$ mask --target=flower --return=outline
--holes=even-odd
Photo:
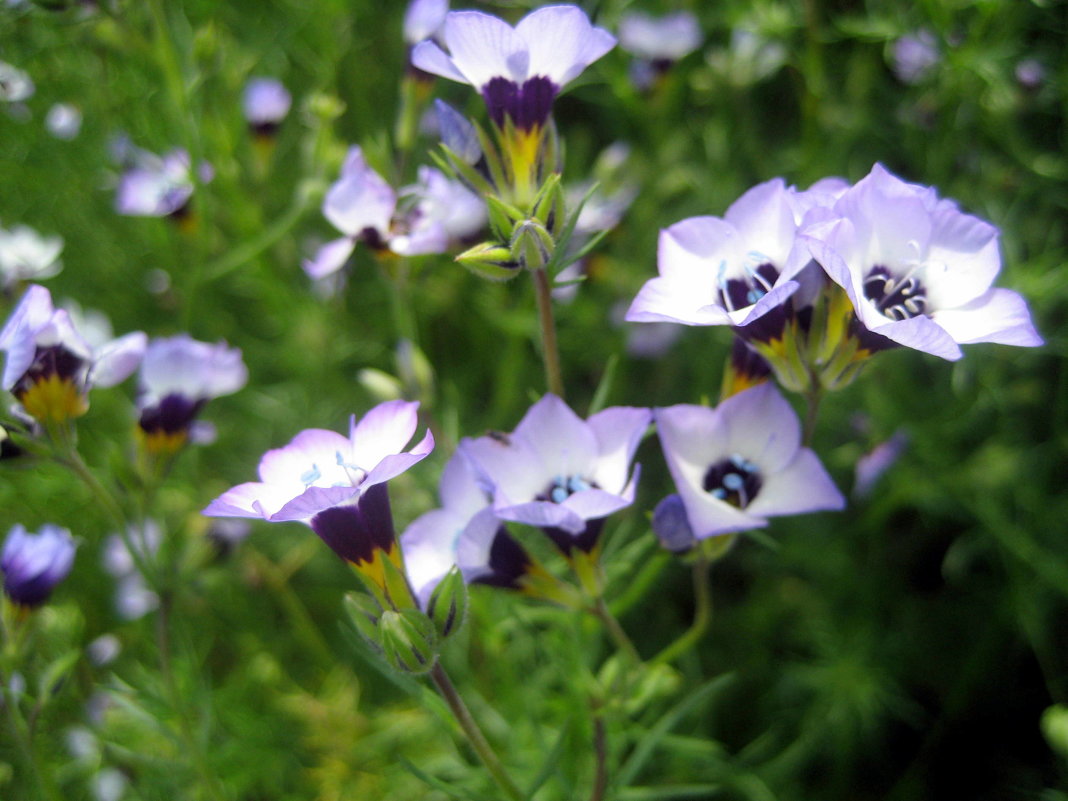
[[[766,341],[780,337],[785,318],[782,306],[801,286],[794,278],[807,261],[807,255],[794,250],[796,230],[813,197],[786,186],[780,177],[751,188],[729,207],[723,219],[709,216],[689,218],[660,231],[658,254],[659,277],[648,280],[626,314],[628,322],[672,322],[690,325],[730,325],[744,336]]]
[[[23,607],[37,607],[45,602],[57,584],[69,574],[74,560],[75,544],[69,530],[50,524],[43,525],[38,533],[29,533],[24,526],[16,524],[10,531],[0,554],[0,571],[3,575],[4,591],[13,602]]]
[[[54,276],[61,271],[62,267],[59,257],[64,245],[62,238],[58,236],[42,236],[29,226],[17,225],[9,229],[0,229],[0,286],[7,289],[24,280],[40,280]]]
[[[500,518],[542,528],[566,554],[573,548],[588,552],[596,545],[603,518],[633,503],[639,466],[627,477],[634,453],[651,419],[650,409],[618,406],[606,409],[583,421],[559,397],[549,394],[532,406],[511,435],[495,434],[461,441],[460,450],[469,458],[483,486],[492,491],[494,512]]]
[[[1030,90],[1034,90],[1041,86],[1047,76],[1047,71],[1043,63],[1036,59],[1032,58],[1028,58],[1022,60],[1017,63],[1014,69],[1014,75],[1018,83],[1024,88]]]
[[[0,388],[11,391],[30,415],[40,423],[61,423],[84,413],[88,407],[85,396],[91,386],[109,387],[121,382],[137,368],[145,349],[146,337],[142,332],[135,332],[94,348],[75,330],[66,311],[53,309],[50,292],[40,285],[31,285],[0,333],[0,349],[7,354]]]
[[[45,125],[50,134],[59,139],[67,141],[72,140],[78,136],[82,123],[82,113],[76,106],[66,103],[58,103],[51,106],[46,116]]]
[[[699,540],[717,535],[767,526],[767,517],[843,508],[844,500],[812,450],[801,447],[799,422],[791,407],[771,384],[765,383],[725,399],[716,409],[686,404],[653,410],[664,454],[694,536]]]
[[[163,541],[163,530],[157,521],[149,518],[141,525],[128,526],[125,540],[119,533],[113,533],[105,540],[102,556],[103,567],[116,581],[114,601],[117,613],[123,620],[136,620],[158,607],[159,597],[147,584],[139,569],[138,564],[152,563]],[[136,557],[131,551],[130,545],[136,552]]]
[[[919,83],[931,72],[941,59],[937,41],[931,31],[924,29],[901,37],[894,42],[892,50],[892,68],[897,77],[903,82],[910,85]]]
[[[139,427],[150,451],[175,451],[184,443],[195,417],[208,400],[235,392],[246,385],[248,374],[239,349],[228,347],[223,341],[214,345],[194,340],[184,333],[175,337],[155,339],[148,344],[140,369],[138,407],[140,411]]]
[[[405,42],[410,45],[415,45],[436,35],[442,27],[449,9],[449,0],[411,0],[406,10],[403,25],[403,34]]]
[[[118,213],[131,216],[182,217],[186,213],[194,188],[194,182],[189,154],[183,149],[176,149],[161,157],[151,153],[130,147],[128,152],[134,165],[121,176],[117,189],[115,205]],[[198,176],[203,183],[210,182],[214,174],[210,165],[202,164],[198,169]]]
[[[34,94],[35,86],[28,74],[8,63],[0,61],[0,101],[16,103],[26,100]]]
[[[663,70],[698,48],[702,41],[701,29],[695,16],[691,12],[681,11],[658,17],[639,12],[631,12],[624,14],[619,23],[619,44],[622,49],[652,64],[656,68]]]
[[[525,551],[508,533],[490,506],[490,497],[478,482],[476,474],[463,454],[457,451],[445,466],[440,482],[439,493],[442,506],[423,515],[412,522],[400,537],[406,572],[424,609],[433,590],[453,565],[459,567],[466,581],[515,588],[531,561]]]
[[[243,107],[244,115],[252,131],[259,136],[270,137],[276,132],[281,122],[288,114],[291,104],[291,95],[282,83],[272,78],[257,77],[249,80],[245,87],[243,97]]]
[[[907,447],[909,438],[902,429],[893,434],[891,438],[881,443],[859,459],[855,466],[853,493],[855,497],[861,498],[869,496],[872,490],[884,473],[892,467],[899,459]]]
[[[446,16],[441,37],[448,52],[432,41],[420,42],[412,52],[412,65],[427,72],[474,86],[482,95],[493,123],[503,128],[506,116],[521,130],[540,128],[548,118],[556,95],[588,66],[615,46],[615,38],[605,30],[592,26],[584,11],[571,4],[541,7],[525,16],[514,28],[496,17],[476,11],[451,12]]]
[[[268,451],[259,462],[260,481],[237,485],[213,501],[202,513],[208,516],[261,518],[271,522],[298,521],[306,523],[343,559],[355,565],[373,565],[380,550],[395,560],[393,523],[385,483],[420,461],[434,449],[434,438],[429,431],[416,446],[404,453],[403,449],[416,431],[418,402],[391,401],[374,406],[359,422],[353,414],[348,438],[330,430],[310,429],[301,432],[285,447]]]
[[[839,197],[826,219],[806,228],[801,237],[811,254],[833,280],[846,291],[857,315],[857,338],[867,352],[903,344],[954,361],[962,356],[959,344],[991,342],[1021,346],[1037,346],[1044,343],[1034,328],[1024,298],[1011,290],[990,288],[1001,267],[997,227],[961,211],[953,201],[940,199],[933,188],[906,183],[876,163],[869,175]]]
[[[429,167],[420,167],[418,183],[401,189],[399,196],[385,180],[367,164],[359,146],[350,148],[339,179],[328,191],[323,204],[323,215],[346,236],[326,244],[302,266],[310,277],[318,279],[335,272],[343,266],[360,240],[376,251],[386,251],[409,256],[444,252],[450,244],[470,236],[482,228],[486,218],[485,205],[481,199],[457,181],[450,180],[437,170]]]

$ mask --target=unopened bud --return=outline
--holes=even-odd
[[[466,585],[459,569],[454,566],[439,583],[431,595],[427,605],[427,613],[441,638],[447,638],[461,628],[466,616],[468,598]]]
[[[676,493],[668,496],[658,503],[654,510],[652,518],[652,528],[659,541],[664,548],[675,553],[683,553],[690,550],[695,545],[696,541],[682,498]]]
[[[423,351],[410,340],[402,339],[398,344],[396,350],[396,362],[399,376],[410,392],[410,396],[421,400],[426,406],[433,397],[435,379],[433,367]]]
[[[555,243],[552,237],[543,225],[535,220],[528,220],[516,226],[510,243],[512,258],[526,269],[533,270],[543,269],[550,260],[555,249]]]
[[[405,609],[399,612],[390,610],[383,613],[378,626],[385,657],[391,666],[400,671],[413,674],[423,674],[429,671],[436,662],[438,651],[438,637],[433,623],[425,614],[415,609]]]
[[[368,595],[361,593],[347,593],[343,600],[343,609],[356,630],[376,653],[382,653],[384,649],[379,630],[379,621],[382,614],[382,608],[375,599]]]
[[[520,273],[520,264],[512,258],[512,250],[498,243],[485,242],[474,247],[456,257],[456,261],[481,277],[495,281],[505,281],[513,278]]]

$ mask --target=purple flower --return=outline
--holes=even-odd
[[[681,11],[659,17],[655,17],[639,12],[631,12],[624,14],[619,23],[619,44],[622,49],[658,67],[665,67],[691,53],[701,45],[702,33],[696,17],[691,12]]]
[[[118,184],[115,204],[118,213],[131,216],[180,217],[185,214],[195,186],[189,154],[183,149],[175,149],[163,157],[135,148],[130,148],[130,157],[134,165],[122,175]],[[205,164],[198,167],[198,176],[203,184],[209,182],[213,176],[213,169]]]
[[[545,6],[528,14],[513,28],[499,18],[476,11],[450,12],[446,17],[442,34],[445,50],[432,41],[421,42],[412,51],[412,64],[421,70],[473,86],[482,94],[492,120],[501,128],[507,116],[521,131],[539,128],[549,117],[553,100],[562,88],[615,45],[615,38],[605,30],[592,26],[585,12],[573,5]]]
[[[208,400],[235,392],[244,386],[247,380],[247,369],[243,363],[240,351],[221,342],[214,345],[194,340],[183,334],[169,338],[154,339],[148,344],[140,369],[138,406],[140,410],[139,426],[151,450],[174,451],[183,444],[197,414]]]
[[[477,477],[463,453],[457,452],[444,467],[439,488],[441,507],[426,513],[412,522],[400,537],[406,571],[421,605],[425,608],[431,593],[453,565],[458,566],[467,582],[477,582],[518,589],[520,579],[530,564],[530,559],[520,545],[510,536],[490,505],[491,498],[477,481]]]
[[[69,574],[74,561],[75,543],[68,530],[49,524],[44,524],[38,533],[28,533],[23,525],[15,525],[10,531],[0,554],[0,571],[3,575],[4,591],[13,602],[21,606],[34,607],[43,604],[57,584]]]
[[[698,539],[767,526],[767,517],[843,508],[844,500],[812,450],[801,447],[799,422],[793,410],[772,385],[763,384],[730,397],[714,409],[692,405],[681,405],[653,410],[662,447],[694,536]]]
[[[476,233],[485,224],[486,214],[483,201],[458,182],[448,179],[436,169],[425,167],[419,169],[419,183],[401,189],[400,195],[365,162],[360,147],[350,148],[339,179],[329,190],[323,204],[323,214],[345,237],[328,243],[303,265],[305,273],[316,279],[332,274],[341,268],[361,241],[373,249],[411,256],[443,252],[453,243]]]
[[[40,422],[60,423],[83,414],[87,408],[85,396],[91,386],[109,387],[121,382],[137,368],[145,349],[146,336],[138,331],[94,348],[75,330],[66,311],[54,309],[49,291],[40,285],[31,285],[0,333],[0,349],[7,354],[0,389],[11,391],[30,415]]]
[[[1037,89],[1044,81],[1046,77],[1047,71],[1044,65],[1036,59],[1032,58],[1028,58],[1020,61],[1016,64],[1014,71],[1015,78],[1020,85],[1026,89],[1031,90]]]
[[[260,481],[238,485],[214,500],[203,512],[206,516],[262,518],[272,522],[297,520],[308,524],[342,558],[354,564],[373,562],[376,550],[393,553],[394,532],[385,483],[417,463],[433,450],[434,440],[429,430],[421,441],[407,452],[403,450],[416,431],[418,403],[391,401],[377,405],[358,421],[352,415],[349,437],[328,430],[310,429],[301,432],[285,447],[267,452],[259,462]]]
[[[589,552],[596,544],[603,518],[632,504],[639,468],[630,473],[630,462],[651,418],[650,409],[623,407],[605,409],[584,422],[556,395],[545,395],[527,413],[511,435],[492,435],[461,441],[460,450],[469,458],[483,485],[493,493],[493,509],[499,518],[542,528],[566,554],[574,547]]]
[[[257,77],[249,80],[245,87],[243,98],[243,107],[244,115],[252,131],[258,135],[267,136],[273,135],[282,121],[289,112],[292,99],[290,94],[282,83],[272,78]]]
[[[894,42],[892,54],[894,72],[901,81],[907,84],[916,84],[922,81],[940,61],[941,57],[934,34],[928,30],[920,30],[915,33],[903,36]]]
[[[997,228],[978,218],[962,213],[954,202],[939,198],[934,189],[904,182],[877,163],[868,176],[840,196],[831,210],[830,218],[806,228],[801,238],[832,280],[844,288],[855,309],[861,346],[869,352],[897,344],[912,347],[952,361],[962,356],[959,344],[991,342],[1021,346],[1039,346],[1043,342],[1033,325],[1024,299],[1011,290],[990,288],[1001,267]]]
[[[796,231],[802,218],[822,194],[802,193],[787,187],[780,178],[753,187],[728,208],[724,218],[702,217],[688,218],[660,232],[658,255],[659,276],[648,281],[634,300],[625,319],[634,322],[672,322],[690,325],[730,325],[743,335],[765,341],[780,337],[785,320],[783,305],[800,287],[795,277],[808,260],[808,255],[795,248]]]
[[[406,10],[403,25],[404,40],[410,45],[415,45],[436,35],[442,27],[449,9],[449,0],[411,0]]]

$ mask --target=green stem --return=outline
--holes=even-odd
[[[822,389],[819,384],[817,379],[813,378],[811,388],[805,393],[806,413],[803,429],[803,433],[802,442],[805,447],[809,447],[813,439],[817,423],[820,404],[822,397]]]
[[[642,660],[637,649],[616,618],[610,610],[602,597],[598,597],[592,611],[603,623],[609,635],[619,650],[626,654],[630,660],[636,664],[641,664]]]
[[[708,577],[710,562],[704,555],[699,555],[693,566],[693,584],[695,600],[695,611],[693,621],[689,629],[652,659],[649,664],[666,664],[687,652],[701,639],[710,624],[712,609],[710,588]]]
[[[593,719],[593,740],[595,759],[595,778],[592,792],[589,801],[603,801],[608,786],[607,765],[607,744],[606,729],[603,717],[600,711],[595,709]]]
[[[462,698],[439,661],[432,669],[429,674],[438,690],[449,706],[469,742],[502,791],[512,801],[526,801],[524,795],[510,777],[470,713]]]
[[[644,566],[638,574],[629,584],[625,591],[612,602],[610,606],[611,613],[616,616],[622,616],[631,608],[642,600],[650,588],[654,586],[661,573],[672,560],[672,555],[665,550],[661,549],[650,558],[646,560]]]
[[[548,391],[564,399],[564,389],[552,305],[551,290],[547,273],[542,267],[531,271],[534,280],[541,333],[542,351]]]

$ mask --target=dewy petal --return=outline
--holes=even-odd
[[[613,407],[602,411],[590,417],[587,423],[597,439],[599,455],[594,473],[590,478],[602,489],[610,493],[620,493],[626,484],[629,465],[641,440],[652,421],[652,411],[646,408],[628,407]]]
[[[312,259],[303,261],[302,266],[306,274],[311,278],[317,280],[337,272],[347,261],[355,248],[355,240],[347,236],[340,239],[332,241],[321,247]]]
[[[615,46],[616,39],[605,30],[592,26],[585,12],[573,5],[560,5],[539,8],[524,17],[517,25],[515,31],[526,44],[529,54],[529,62],[525,77],[546,76],[560,89],[574,79],[590,64],[599,59]]]
[[[553,394],[547,394],[530,408],[517,427],[513,437],[527,441],[540,462],[549,473],[546,478],[551,480],[554,475],[568,476],[573,475],[588,476],[595,463],[598,452],[598,444],[594,433],[587,424],[572,411],[563,400]]]
[[[451,57],[452,66],[471,84],[480,90],[494,77],[502,77],[519,83],[529,76],[528,67],[529,56],[524,42],[508,24],[494,16],[475,11],[450,12],[446,18],[442,37]],[[426,68],[416,60],[413,52],[413,63],[422,70]],[[444,77],[453,77],[439,72]],[[435,66],[432,61],[428,66]]]
[[[803,447],[788,465],[779,471],[762,474],[762,486],[754,499],[746,508],[747,513],[760,516],[799,514],[823,510],[841,510],[845,505],[844,498],[814,452]]]
[[[765,383],[732,396],[721,403],[716,410],[727,433],[726,443],[728,455],[738,453],[757,464],[763,475],[781,470],[795,457],[801,442],[800,424],[793,409],[771,383]]]
[[[1040,346],[1045,343],[1034,327],[1025,300],[1017,293],[1010,290],[995,288],[965,305],[957,308],[936,311],[932,316],[933,320],[946,331],[956,342],[964,344],[987,342],[1019,346]]]
[[[113,386],[124,380],[138,368],[145,353],[147,345],[147,336],[142,332],[133,332],[105,344],[94,353],[94,361],[88,380],[92,385],[104,388]]]

